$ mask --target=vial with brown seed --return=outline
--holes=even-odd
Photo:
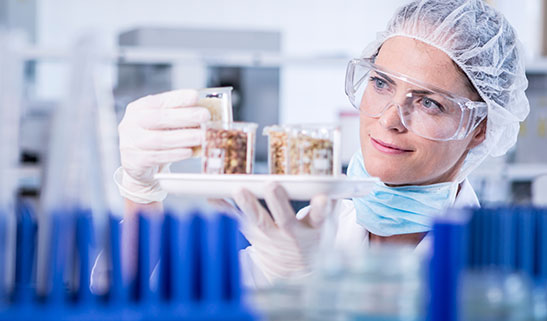
[[[209,174],[252,174],[254,164],[255,140],[257,125],[256,123],[238,122],[220,122],[207,122],[202,125],[202,130],[205,138],[202,144],[203,153],[202,160],[202,172]]]

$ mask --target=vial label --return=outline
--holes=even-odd
[[[207,168],[206,173],[213,174],[222,174],[223,172],[224,156],[224,149],[215,148],[214,149],[210,149],[208,154],[207,157]]]
[[[330,168],[330,164],[328,160],[324,159],[315,159],[313,163],[314,165],[314,169],[320,171],[325,171],[329,169]]]
[[[313,165],[312,174],[325,175],[332,174],[332,149],[315,149],[313,155]]]

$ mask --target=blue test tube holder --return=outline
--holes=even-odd
[[[46,294],[37,294],[33,274],[35,268],[36,224],[33,220],[30,207],[22,206],[19,210],[17,229],[16,282],[13,290],[0,306],[0,320],[136,320],[257,320],[257,315],[243,303],[239,269],[237,242],[237,223],[231,218],[220,213],[206,218],[198,211],[182,216],[166,213],[162,222],[143,215],[139,215],[138,259],[135,279],[128,281],[124,279],[121,250],[121,230],[123,226],[118,218],[111,216],[109,222],[107,248],[104,252],[110,261],[109,285],[107,294],[95,295],[90,289],[94,232],[91,211],[78,209],[51,214],[47,275],[49,289]],[[76,285],[67,286],[67,275],[78,275]]]
[[[526,276],[538,285],[547,285],[547,209],[527,207],[498,207],[500,208],[454,209],[450,211],[459,211],[461,217],[471,213],[470,218],[467,223],[443,221],[435,222],[433,230],[433,254],[430,262],[429,277],[430,302],[428,308],[428,321],[456,321],[459,317],[459,305],[458,298],[460,278],[462,271],[469,270],[479,270],[488,271],[497,270],[509,273],[519,273]]]
[[[433,238],[432,255],[429,267],[429,292],[430,300],[427,311],[427,321],[459,321],[459,316],[458,285],[463,268],[466,262],[467,250],[466,245],[469,234],[463,221],[443,220],[435,222],[433,229]],[[467,215],[462,211],[462,215]]]

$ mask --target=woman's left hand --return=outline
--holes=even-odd
[[[304,276],[309,273],[315,252],[319,245],[322,226],[330,208],[330,202],[325,195],[318,195],[311,200],[310,206],[300,211],[298,218],[290,204],[288,194],[283,187],[275,183],[268,186],[265,193],[265,200],[270,212],[261,205],[255,195],[245,189],[236,192],[233,197],[241,212],[239,212],[242,232],[252,246],[245,249],[255,268],[259,269],[270,283],[276,279],[283,279]]]

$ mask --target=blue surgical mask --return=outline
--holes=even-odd
[[[379,181],[368,196],[353,199],[353,203],[356,210],[357,222],[372,233],[381,236],[425,232],[432,229],[433,218],[442,214],[446,207],[451,206],[454,202],[457,190],[457,183],[451,182],[428,185],[403,186],[399,187],[390,187]],[[365,168],[361,151],[359,150],[350,161],[347,172],[348,177],[370,177]]]

